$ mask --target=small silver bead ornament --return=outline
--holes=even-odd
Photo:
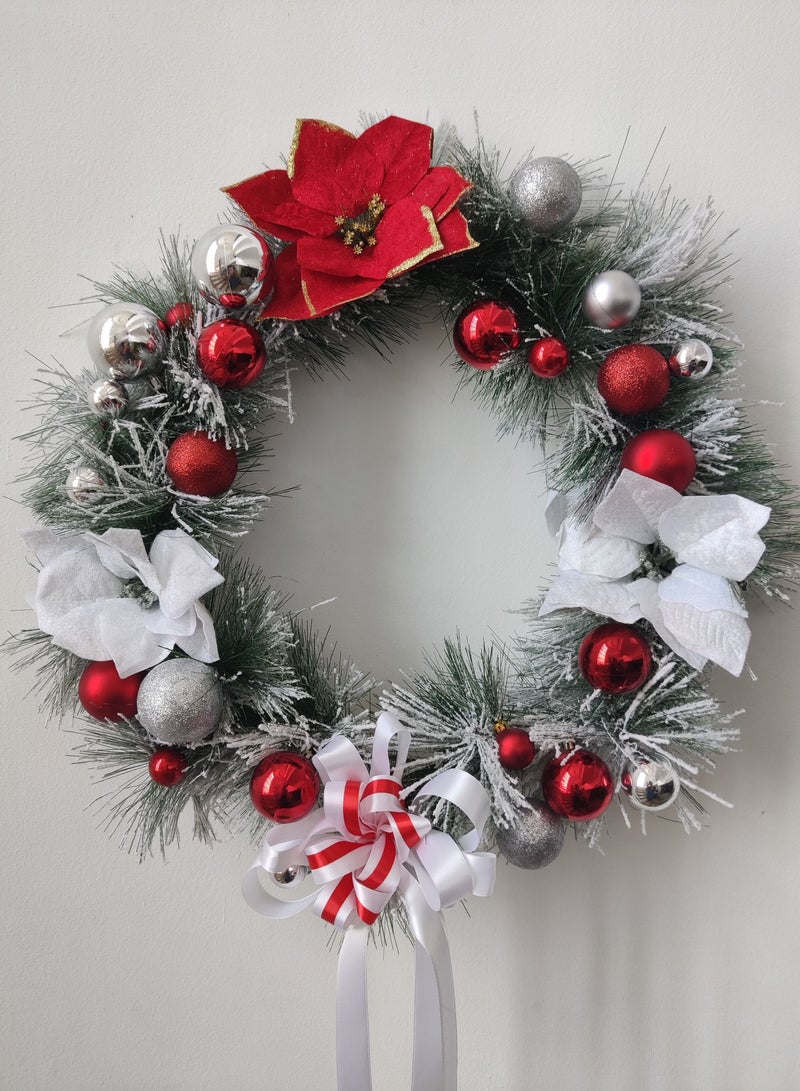
[[[607,270],[594,277],[585,290],[582,302],[582,308],[585,316],[591,324],[602,329],[615,330],[628,325],[638,313],[641,303],[641,291],[633,277],[621,270]]]
[[[219,225],[202,236],[193,247],[191,258],[191,271],[199,291],[208,302],[234,309],[258,302],[265,303],[271,294],[274,283],[274,261],[266,241],[261,235],[247,227],[239,225]]]
[[[632,806],[641,810],[655,812],[668,808],[675,800],[680,790],[680,782],[670,762],[660,758],[643,758],[629,766],[622,775],[621,782],[622,791],[627,795]]]
[[[272,873],[271,878],[278,885],[284,887],[289,887],[298,885],[303,882],[309,873],[309,868],[302,865],[296,865],[294,866],[287,866],[285,869]]]
[[[97,416],[107,419],[117,419],[126,413],[129,403],[129,396],[124,386],[120,383],[112,379],[101,379],[90,388],[88,395],[88,403],[90,408]]]
[[[88,337],[89,351],[100,372],[114,380],[135,381],[148,378],[161,370],[166,349],[167,341],[156,314],[147,308],[134,303],[112,303],[103,309],[91,322]]]
[[[103,500],[104,482],[97,471],[93,468],[85,466],[79,466],[70,472],[65,483],[66,494],[73,503],[81,507],[88,508]]]
[[[699,380],[705,378],[711,370],[713,365],[713,353],[711,347],[705,342],[699,339],[688,339],[675,345],[669,360],[669,365],[672,372],[676,377],[686,380]]]

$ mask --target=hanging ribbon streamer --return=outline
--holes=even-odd
[[[489,810],[489,797],[476,779],[461,769],[451,769],[437,775],[415,794],[417,800],[431,796],[458,806],[472,826],[458,841],[433,827],[426,817],[408,812],[402,798],[402,774],[411,736],[395,717],[383,712],[376,723],[370,771],[350,741],[338,735],[313,758],[324,785],[322,806],[300,821],[274,826],[267,832],[260,854],[243,879],[243,895],[253,910],[273,919],[286,919],[308,908],[345,933],[337,973],[337,1062],[339,1091],[368,1091],[372,1088],[369,1042],[366,964],[369,929],[395,894],[403,901],[415,945],[415,1001],[412,1091],[455,1091],[457,1076],[457,1047],[454,987],[448,946],[441,911],[470,895],[487,896],[494,890],[495,854],[477,851]],[[295,866],[309,866],[318,889],[304,898],[288,901],[276,898],[263,888],[259,872],[273,873]],[[397,737],[395,769],[391,770],[389,747]]]

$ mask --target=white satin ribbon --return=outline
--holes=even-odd
[[[628,624],[641,618],[649,620],[666,644],[698,670],[710,660],[737,676],[743,669],[750,635],[746,611],[735,586],[755,568],[765,548],[758,534],[770,517],[770,509],[738,495],[685,497],[668,486],[624,469],[609,494],[596,509],[591,522],[574,522],[563,502],[550,501],[553,522],[560,520],[556,530],[560,573],[549,589],[540,610],[541,616],[563,608],[580,607]],[[646,559],[647,547],[660,542],[678,561],[674,571],[662,580],[646,577],[629,579]]]
[[[411,1091],[452,1091],[456,1088],[457,1060],[454,989],[447,941],[440,911],[470,895],[487,896],[493,891],[496,859],[493,853],[476,852],[490,808],[487,793],[474,777],[456,768],[437,775],[416,793],[416,799],[435,797],[457,805],[470,821],[470,830],[456,841],[421,816],[409,813],[402,801],[401,778],[411,735],[392,715],[383,712],[376,725],[370,771],[350,741],[336,735],[314,758],[324,786],[322,806],[300,821],[271,827],[265,837],[261,852],[243,879],[243,896],[253,910],[272,919],[285,919],[309,908],[345,933],[337,976],[337,1046],[339,1091],[371,1091],[371,1078],[366,981],[366,952],[370,926],[395,894],[403,900],[415,944],[416,962],[414,1053]],[[271,874],[291,866],[309,866],[319,889],[294,901],[279,900],[262,887],[260,872]],[[397,759],[392,772],[388,745],[397,738]]]

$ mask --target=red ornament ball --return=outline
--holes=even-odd
[[[181,435],[170,446],[166,461],[166,471],[175,488],[186,494],[211,497],[224,493],[231,487],[238,471],[238,459],[235,451],[228,449],[222,440],[215,440],[208,433],[197,431]]]
[[[611,410],[622,415],[637,415],[657,408],[663,403],[669,389],[671,372],[667,361],[663,355],[650,346],[642,344],[623,345],[609,354],[599,369],[597,380],[599,392]]]
[[[250,783],[250,795],[253,805],[258,812],[272,821],[279,823],[291,822],[305,817],[315,806],[320,787],[319,777],[312,763],[301,754],[291,751],[279,751],[266,756],[257,766]]]
[[[185,777],[188,765],[187,760],[180,751],[174,748],[160,748],[152,754],[148,766],[149,774],[153,781],[162,786],[171,787],[181,782]]]
[[[696,472],[696,455],[689,441],[677,432],[666,429],[652,429],[633,437],[625,446],[621,460],[621,467],[670,486],[678,492],[683,492],[691,482]]]
[[[586,821],[596,818],[608,808],[614,793],[614,781],[609,768],[599,756],[585,749],[575,749],[550,760],[543,771],[542,788],[546,803],[555,813],[572,821]]]
[[[643,635],[635,627],[617,622],[610,622],[592,629],[582,640],[578,654],[578,665],[585,679],[595,688],[608,693],[619,694],[637,690],[647,679],[653,664],[649,646]]]
[[[234,318],[224,318],[205,327],[198,339],[196,350],[198,364],[204,375],[218,387],[240,389],[252,384],[263,372],[267,358],[264,343],[257,331],[249,324]]]
[[[567,345],[557,337],[546,337],[533,343],[530,349],[528,358],[531,371],[539,378],[547,379],[554,378],[563,373],[568,367],[570,363],[570,354]]]
[[[171,330],[177,326],[181,326],[188,328],[192,323],[194,315],[194,311],[192,305],[188,302],[184,301],[180,301],[171,306],[164,317],[165,325]]]
[[[120,677],[113,661],[96,661],[89,664],[83,671],[78,688],[78,694],[81,705],[87,713],[96,719],[115,721],[122,718],[131,718],[136,715],[138,690],[146,672],[137,672],[124,678]]]
[[[504,768],[510,770],[521,770],[530,765],[536,755],[536,749],[527,732],[520,728],[508,727],[502,727],[498,733],[497,741],[499,762]]]
[[[456,321],[453,338],[456,351],[465,362],[480,370],[488,370],[521,344],[521,336],[516,316],[511,308],[499,302],[486,300],[475,303],[463,311]]]

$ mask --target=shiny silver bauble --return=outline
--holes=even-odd
[[[277,884],[283,887],[288,887],[298,885],[303,882],[309,873],[309,868],[302,865],[296,865],[294,866],[288,866],[282,870],[272,873],[271,878]]]
[[[705,342],[699,339],[688,339],[675,345],[669,360],[669,365],[673,374],[681,379],[694,380],[702,379],[708,375],[713,365],[713,353],[711,347]]]
[[[231,309],[235,309],[258,302],[266,303],[274,286],[275,275],[273,258],[266,241],[261,235],[248,227],[236,225],[221,225],[212,229],[201,237],[194,246],[191,257],[191,271],[200,292],[207,301]]]
[[[116,419],[123,415],[129,406],[129,396],[124,386],[113,379],[101,379],[90,388],[88,395],[88,405],[96,415],[106,419]]]
[[[586,289],[583,297],[582,304],[584,314],[591,324],[602,329],[613,330],[618,329],[630,323],[638,312],[641,302],[641,291],[635,280],[628,274],[621,270],[607,270],[594,277]]]
[[[71,501],[81,507],[90,507],[103,500],[104,482],[96,470],[86,466],[80,466],[71,471],[65,483],[65,487],[67,495]]]
[[[89,349],[92,357],[101,372],[116,380],[133,381],[147,378],[157,373],[161,369],[166,348],[166,336],[155,313],[136,303],[114,303],[107,306],[93,319],[89,329]]]
[[[629,798],[631,804],[638,809],[649,811],[659,811],[671,806],[680,791],[680,783],[673,767],[665,758],[640,758],[622,773],[621,784],[622,790]]]

